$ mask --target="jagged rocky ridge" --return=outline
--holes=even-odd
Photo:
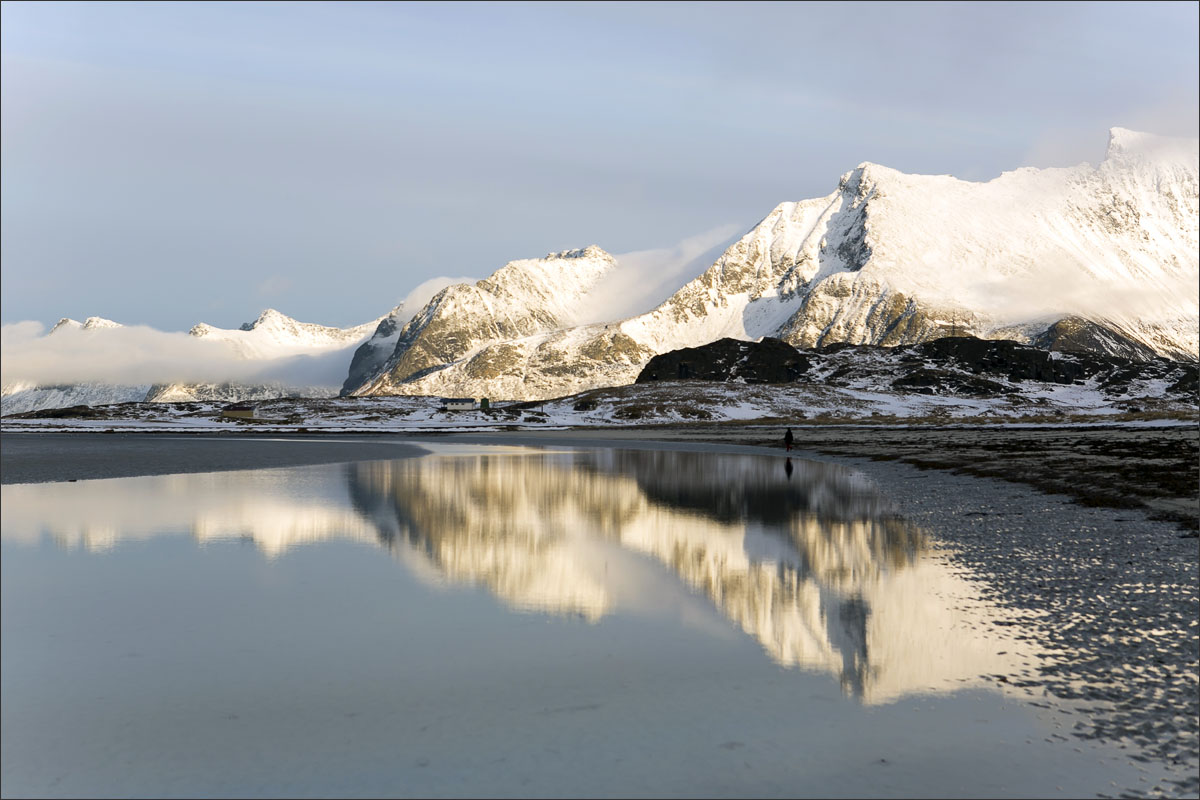
[[[958,333],[1135,358],[1197,359],[1200,310],[1195,291],[1200,270],[1200,205],[1196,140],[1175,140],[1113,128],[1104,162],[1065,169],[1019,169],[982,184],[945,176],[911,176],[868,162],[845,174],[832,195],[780,205],[700,275],[648,313],[607,323],[573,324],[603,276],[618,267],[612,257],[596,246],[509,264],[479,284],[448,287],[396,333],[383,332],[371,347],[376,353],[396,336],[391,354],[372,372],[378,357],[358,359],[342,390],[345,395],[442,394],[537,400],[632,382],[654,355],[727,338],[750,340],[772,337],[806,349],[837,343],[884,345],[914,344]]]

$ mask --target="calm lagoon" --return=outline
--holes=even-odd
[[[4,796],[1087,796],[1137,784],[1138,774],[1123,755],[1102,744],[1048,738],[1070,720],[1070,707],[1041,708],[996,690],[983,676],[1014,673],[1037,656],[1035,642],[984,600],[974,582],[861,474],[838,466],[778,457],[675,451],[428,445],[423,457],[314,466],[2,486],[2,779]]]

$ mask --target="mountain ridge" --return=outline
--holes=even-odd
[[[341,395],[446,395],[534,401],[633,382],[652,357],[729,338],[749,342],[772,337],[805,350],[843,343],[891,347],[958,335],[1011,340],[1052,350],[1083,351],[1142,360],[1166,357],[1195,363],[1200,352],[1200,216],[1199,141],[1113,128],[1101,163],[1049,169],[1017,168],[984,182],[964,181],[949,175],[911,175],[868,161],[840,175],[835,189],[824,197],[782,202],[716,257],[670,294],[642,313],[608,319],[614,289],[636,296],[619,308],[641,307],[655,267],[625,264],[596,245],[508,262],[483,280],[448,285],[418,309],[401,304],[373,321],[345,329],[299,322],[270,307],[235,330],[197,323],[189,335],[230,348],[237,362],[345,358]],[[329,388],[290,386],[272,379],[258,385],[240,384],[229,375],[212,381],[109,387],[97,380],[51,386],[59,404],[75,393],[93,403],[108,392],[114,403],[129,400],[242,399],[290,394],[328,396]],[[98,316],[81,322],[64,317],[45,336],[85,331],[91,336],[124,326]],[[4,387],[5,414],[22,392],[31,398],[40,389],[29,381],[7,381]]]
[[[710,266],[653,310],[623,319],[572,327],[552,315],[541,325],[510,332],[485,328],[446,305],[419,310],[376,375],[349,375],[343,395],[413,394],[480,395],[530,401],[631,382],[652,356],[682,347],[694,347],[726,337],[753,341],[770,335],[804,349],[840,342],[889,346],[916,343],[955,333],[1049,344],[1076,330],[1076,347],[1093,345],[1123,354],[1196,360],[1198,350],[1196,285],[1200,271],[1196,253],[1200,237],[1196,139],[1181,140],[1113,128],[1103,163],[1065,168],[1012,170],[986,182],[967,182],[948,175],[910,175],[866,161],[841,176],[835,191],[824,197],[779,204]],[[558,280],[554,290],[585,297],[587,288],[570,274],[545,272],[546,280]],[[427,319],[437,316],[436,337],[427,336]],[[529,307],[509,307],[517,317],[533,313]]]

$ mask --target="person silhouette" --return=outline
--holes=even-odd
[[[784,441],[785,449],[788,451],[791,451],[794,439],[792,431],[789,427],[785,433],[783,441]]]
[[[785,471],[787,479],[790,480],[792,476],[793,472],[793,465],[791,461],[790,457],[788,457],[785,462]]]

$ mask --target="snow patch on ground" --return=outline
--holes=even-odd
[[[981,423],[992,424],[1112,424],[1196,424],[1199,412],[1194,404],[1141,399],[1153,414],[1133,414],[1090,386],[1038,386],[1026,392],[991,398],[869,390],[811,384],[756,385],[689,382],[645,384],[594,390],[546,402],[496,404],[488,411],[443,411],[440,398],[406,396],[316,399],[299,397],[256,402],[256,419],[245,421],[221,418],[221,402],[141,403],[97,407],[82,415],[2,418],[4,431],[60,429],[87,430],[172,430],[392,432],[447,430],[494,430],[663,425],[722,421],[794,425],[840,423],[913,424]]]

